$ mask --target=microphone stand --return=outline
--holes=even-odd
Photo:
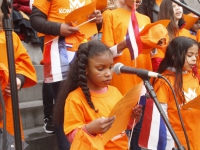
[[[7,0],[3,0],[1,7],[1,9],[3,13],[3,28],[5,32],[5,36],[6,40],[8,62],[9,72],[9,76],[11,95],[12,102],[13,120],[14,127],[15,145],[15,150],[22,150],[22,144],[20,122],[19,111],[18,92],[17,88],[16,79],[15,64],[13,43],[13,39],[12,35],[13,27],[12,19],[9,18],[10,13],[9,9],[11,9],[11,1],[7,2]]]
[[[177,0],[170,0],[173,2],[179,5],[188,10],[199,17],[200,17],[200,13],[194,10],[188,6]]]
[[[185,150],[184,146],[182,146],[173,129],[171,125],[168,120],[168,119],[165,114],[165,113],[162,108],[159,102],[158,101],[157,97],[154,90],[152,86],[149,82],[149,77],[146,77],[142,76],[141,79],[143,80],[145,87],[148,92],[150,96],[153,100],[155,104],[163,119],[168,129],[172,136],[172,137],[174,140],[177,146],[177,148],[175,147],[174,146],[172,150]]]

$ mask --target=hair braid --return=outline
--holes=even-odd
[[[94,112],[98,112],[98,110],[96,110],[94,105],[91,99],[91,95],[88,87],[87,86],[86,70],[86,68],[88,57],[88,44],[85,43],[84,45],[80,47],[80,51],[77,53],[78,61],[78,70],[79,84],[83,92],[90,107],[96,111]]]

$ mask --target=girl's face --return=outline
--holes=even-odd
[[[200,29],[200,18],[192,27],[191,29],[196,32]]]
[[[177,4],[173,2],[172,3],[173,10],[174,12],[174,18],[175,16],[176,20],[180,20],[182,18],[183,12],[183,8]]]
[[[109,85],[112,78],[112,76],[113,70],[112,72],[113,64],[113,58],[112,54],[108,51],[106,51],[98,55],[93,57],[88,60],[88,64],[86,68],[87,84],[88,88],[95,91],[101,90],[103,88]]]
[[[196,64],[198,56],[198,46],[197,45],[193,45],[193,46],[189,48],[186,54],[185,58],[185,62],[183,67],[183,71],[192,71],[192,69]]]

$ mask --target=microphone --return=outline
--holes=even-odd
[[[113,68],[113,70],[116,74],[120,75],[122,73],[131,74],[135,74],[139,77],[143,79],[144,78],[151,77],[158,78],[162,78],[162,75],[161,74],[150,71],[143,69],[139,69],[131,67],[125,66],[121,63],[116,63]]]

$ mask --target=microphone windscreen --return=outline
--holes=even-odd
[[[121,64],[123,63],[117,63],[113,66],[113,70],[116,74],[120,75],[118,74],[121,74],[120,68],[125,65]]]

